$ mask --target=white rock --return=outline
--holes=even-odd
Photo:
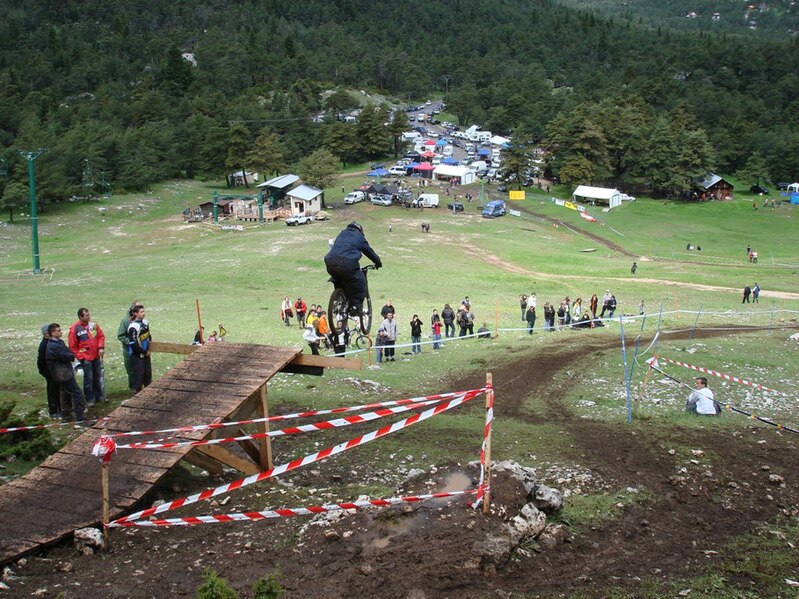
[[[81,549],[84,547],[89,547],[98,549],[102,549],[104,546],[104,538],[101,530],[94,528],[84,528],[75,530],[74,535],[74,541],[77,548]]]

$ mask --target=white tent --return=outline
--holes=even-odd
[[[499,135],[494,135],[489,141],[490,144],[494,146],[503,146],[510,143],[510,139]]]
[[[441,164],[434,169],[433,174],[434,178],[440,180],[448,180],[452,178],[457,178],[462,185],[474,183],[475,179],[475,172],[466,167]]]
[[[790,193],[799,193],[799,182],[795,183],[793,183],[787,186],[787,191]]]
[[[608,205],[610,209],[622,205],[621,195],[619,191],[615,189],[604,188],[581,185],[575,189],[572,195],[573,200],[577,202],[582,201]]]

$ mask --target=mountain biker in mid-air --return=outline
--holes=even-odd
[[[342,287],[350,300],[350,313],[354,315],[360,314],[362,304],[366,295],[366,277],[358,264],[363,253],[374,263],[376,270],[382,266],[382,261],[375,251],[370,246],[364,235],[362,226],[356,222],[352,222],[337,236],[330,250],[324,259],[327,271],[331,276],[334,283]]]

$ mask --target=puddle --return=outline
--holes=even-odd
[[[444,488],[439,492],[446,492],[446,493],[466,490],[470,488],[472,482],[470,477],[464,473],[460,472],[451,473],[446,479]]]

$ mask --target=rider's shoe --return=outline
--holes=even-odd
[[[349,315],[352,316],[356,316],[356,317],[361,315],[361,307],[359,306],[350,306],[349,311]]]

